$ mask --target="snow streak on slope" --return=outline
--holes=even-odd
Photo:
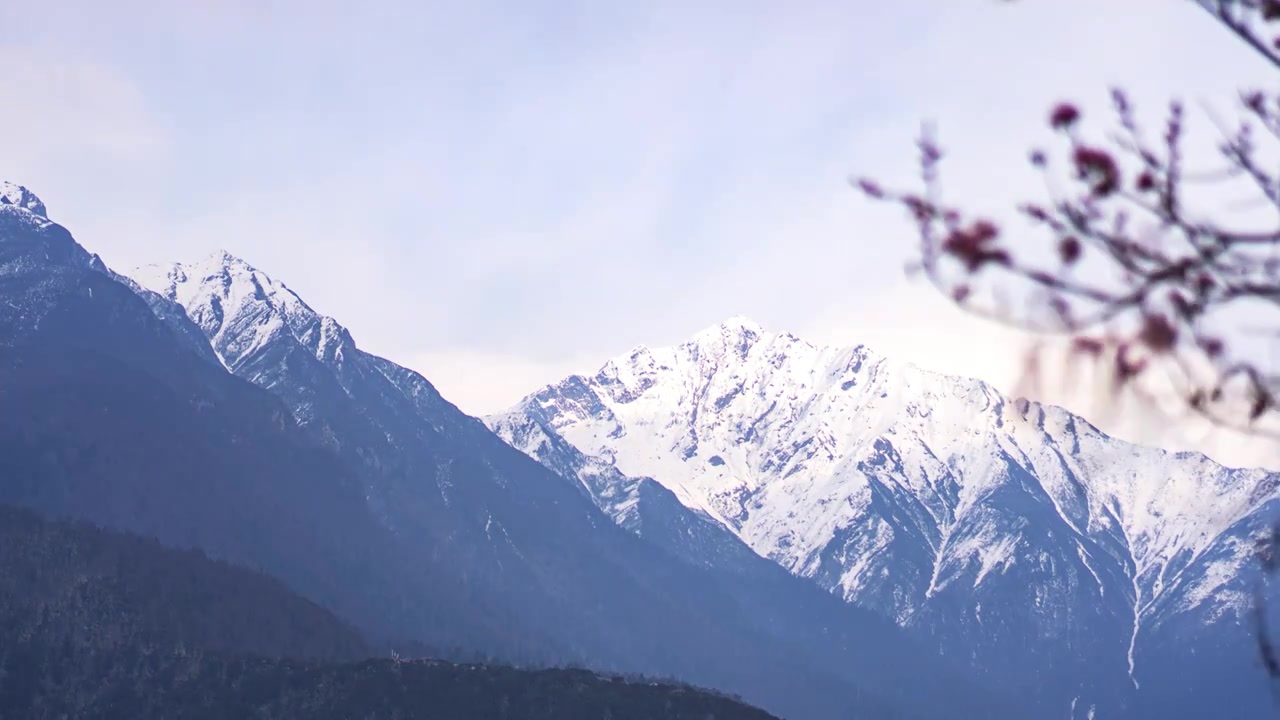
[[[955,623],[970,625],[977,642],[999,642],[982,623],[998,619],[1014,648],[1036,636],[1062,638],[1071,653],[1091,644],[1133,674],[1133,647],[1144,630],[1186,612],[1208,620],[1238,616],[1249,600],[1234,583],[1252,547],[1240,530],[1277,495],[1277,477],[1266,472],[1224,469],[1200,455],[1167,453],[1114,440],[1062,409],[1006,398],[982,382],[938,375],[881,357],[865,347],[818,348],[791,335],[767,332],[747,319],[734,318],[675,348],[637,350],[610,361],[593,377],[574,376],[528,397],[509,413],[489,419],[492,427],[517,417],[534,418],[590,456],[613,465],[626,476],[653,478],[673,491],[683,503],[715,518],[763,556],[853,602],[880,610],[906,625],[940,624],[939,632],[957,632]],[[1124,637],[1123,644],[1103,647],[1099,631]]]

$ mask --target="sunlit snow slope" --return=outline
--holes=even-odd
[[[1006,398],[982,382],[938,375],[881,357],[865,347],[821,348],[736,317],[675,348],[641,348],[609,362],[593,377],[574,376],[531,395],[509,412],[489,419],[490,426],[530,455],[543,459],[551,445],[511,429],[531,423],[573,445],[597,464],[613,465],[622,477],[650,477],[670,489],[685,505],[715,520],[758,552],[853,604],[871,608],[938,638],[945,652],[967,656],[982,669],[1038,687],[1052,679],[1082,718],[1091,707],[1133,707],[1144,680],[1157,687],[1220,651],[1236,662],[1251,659],[1246,616],[1255,575],[1252,537],[1276,505],[1278,476],[1260,471],[1226,469],[1199,455],[1168,453],[1115,440],[1062,409]],[[621,481],[599,502],[622,523],[630,510]],[[599,486],[600,468],[585,462],[591,485]]]

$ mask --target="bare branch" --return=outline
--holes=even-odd
[[[1280,431],[1263,425],[1264,416],[1279,417],[1280,368],[1267,368],[1238,351],[1242,334],[1220,326],[1221,313],[1249,303],[1280,307],[1280,168],[1275,168],[1274,151],[1280,150],[1280,94],[1249,90],[1239,94],[1240,121],[1231,125],[1204,108],[1220,134],[1219,151],[1226,164],[1194,169],[1184,149],[1187,117],[1181,102],[1170,102],[1159,138],[1146,136],[1127,95],[1118,89],[1111,94],[1116,126],[1099,144],[1084,139],[1082,111],[1066,102],[1051,108],[1047,123],[1063,145],[1057,162],[1043,149],[1030,152],[1031,165],[1043,175],[1046,198],[1021,201],[1016,207],[1031,226],[1031,233],[1014,233],[994,222],[945,205],[939,174],[943,153],[930,126],[925,128],[918,143],[922,189],[916,193],[887,189],[868,179],[856,183],[868,197],[904,207],[918,231],[919,261],[914,267],[939,291],[971,314],[1026,330],[1069,339],[1073,358],[1105,364],[1113,395],[1126,388],[1144,396],[1153,373],[1163,374],[1151,387],[1173,387],[1184,411],[1213,425],[1280,440]],[[1272,66],[1280,70],[1280,29],[1280,0],[1191,0]],[[1244,186],[1250,197],[1234,204],[1278,211],[1255,227],[1244,227],[1236,211],[1210,213],[1195,204],[1207,189]],[[1274,644],[1263,605],[1262,583],[1254,610],[1259,656],[1280,693],[1280,649]],[[1280,572],[1280,528],[1264,539],[1264,579]],[[1027,358],[1028,373],[1041,371],[1037,358]],[[1280,322],[1263,333],[1280,340]],[[1272,154],[1263,155],[1259,146],[1270,143]]]

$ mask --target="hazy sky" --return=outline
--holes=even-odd
[[[583,1],[343,2],[50,0],[0,5],[0,175],[34,189],[80,241],[123,272],[139,264],[194,259],[224,247],[292,286],[318,310],[341,320],[365,348],[421,370],[467,411],[495,411],[568,371],[589,369],[637,344],[668,345],[733,314],[816,341],[866,344],[935,369],[977,375],[1007,387],[1019,357],[1007,335],[958,314],[902,275],[913,236],[897,210],[870,204],[847,186],[850,173],[908,182],[913,170],[912,141],[923,119],[936,119],[950,154],[947,190],[982,207],[1003,207],[1026,186],[1025,149],[1047,137],[1042,120],[1054,100],[1075,98],[1102,115],[1110,85],[1131,88],[1152,122],[1173,94],[1227,108],[1237,84],[1272,83],[1273,74],[1186,0],[933,0],[922,2]]]

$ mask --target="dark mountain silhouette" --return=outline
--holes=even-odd
[[[727,698],[675,684],[599,676],[586,671],[557,670],[525,671],[504,667],[366,658],[370,651],[358,634],[331,614],[264,575],[207,558],[200,551],[170,549],[153,540],[102,530],[81,522],[51,522],[25,510],[0,505],[0,717],[33,720],[48,718],[400,718],[404,717],[541,719],[546,718],[715,718],[767,719],[768,715]]]
[[[317,605],[297,595],[272,577],[209,558],[199,550],[167,548],[155,540],[101,529],[80,521],[49,521],[26,509],[0,505],[0,615],[5,649],[25,640],[38,639],[42,644],[88,652],[131,646],[323,660],[357,660],[376,654],[357,631]]]

